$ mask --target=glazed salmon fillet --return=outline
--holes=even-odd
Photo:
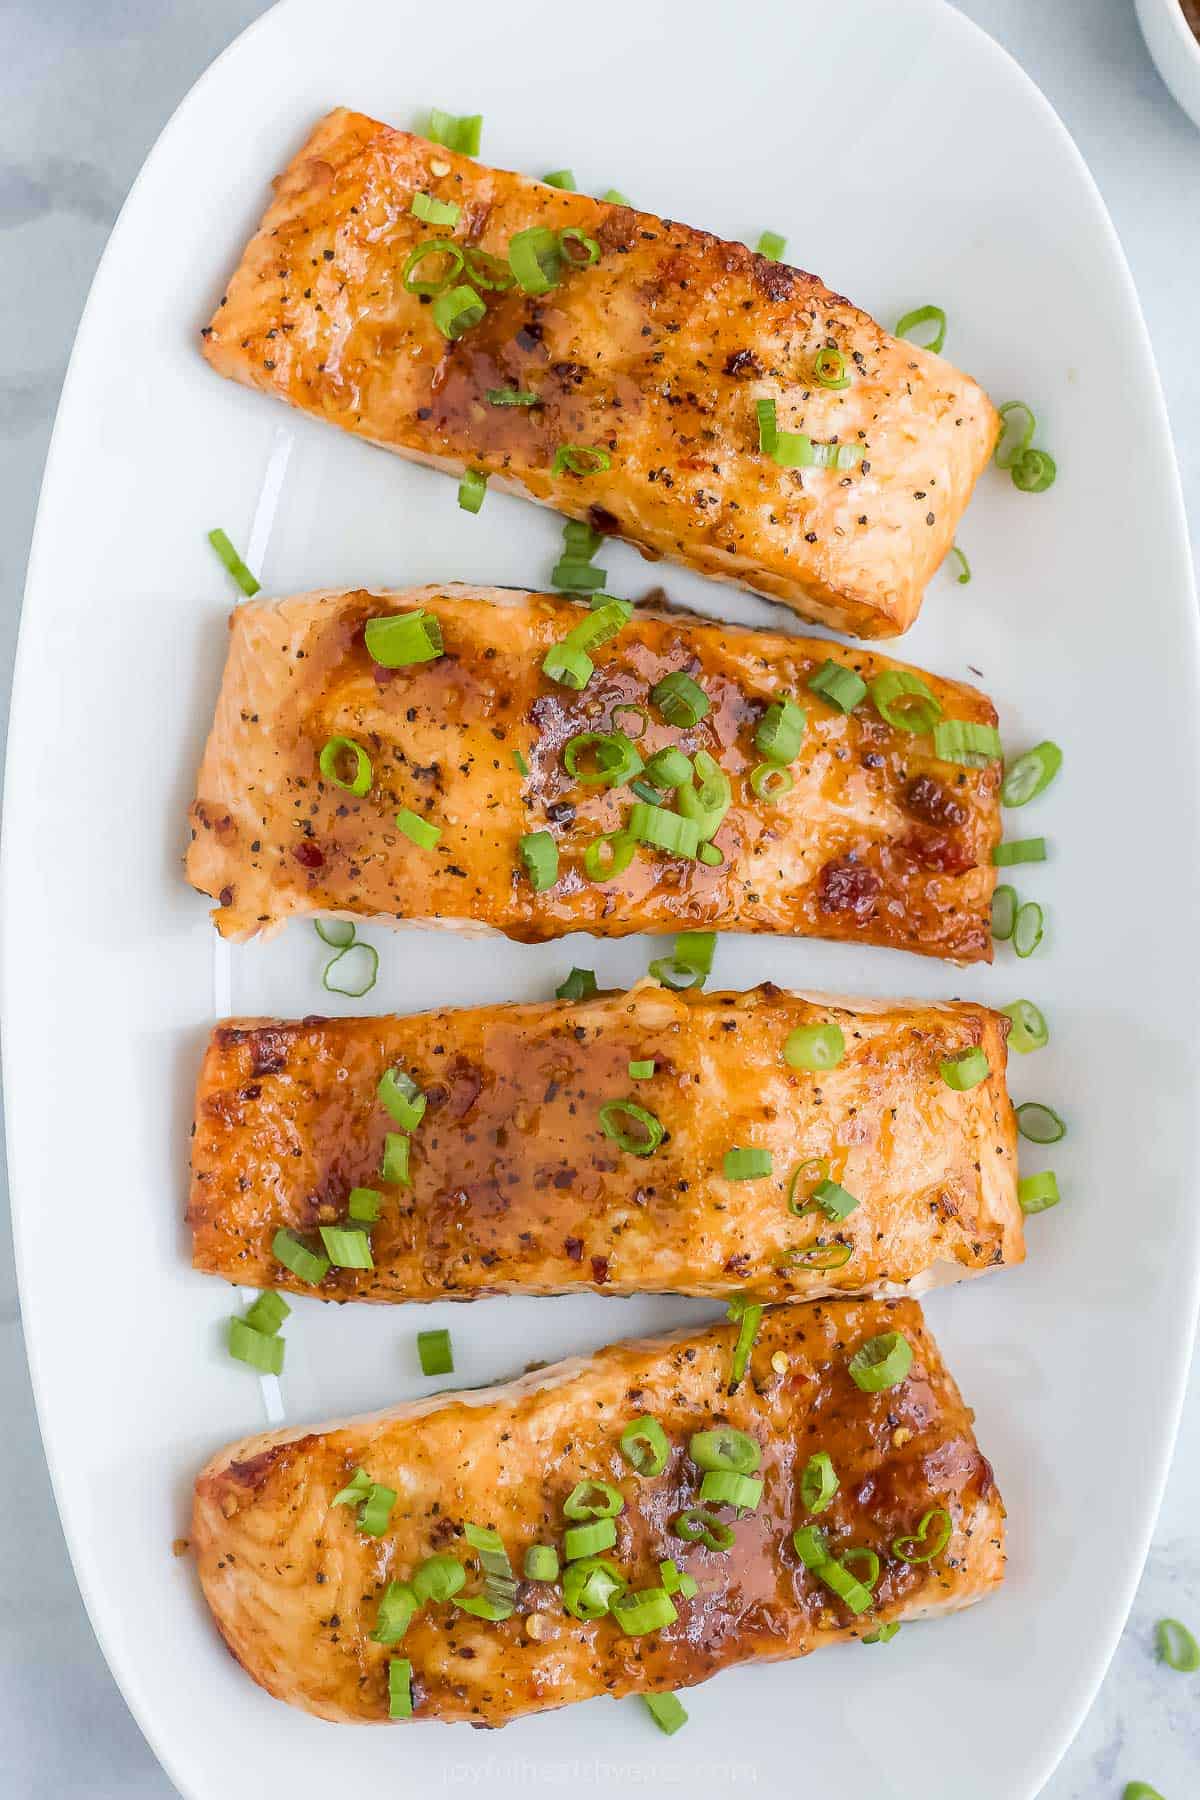
[[[581,930],[604,936],[697,927],[824,937],[903,948],[964,963],[991,959],[992,849],[1000,837],[999,761],[975,768],[937,759],[932,737],[889,725],[863,685],[902,667],[872,652],[816,640],[757,633],[658,608],[640,608],[594,653],[594,673],[578,692],[543,672],[546,654],[598,615],[565,598],[495,589],[429,587],[401,593],[357,591],[242,604],[234,611],[224,679],[197,785],[187,870],[193,885],[219,902],[212,918],[224,936],[241,939],[315,912],[495,931],[533,942]],[[598,836],[628,831],[638,797],[627,782],[600,786],[573,757],[590,734],[628,733],[636,767],[669,747],[724,783],[729,807],[705,852],[717,863],[645,844],[610,876],[590,862]],[[422,614],[443,649],[430,660],[386,668],[368,650],[369,632],[403,614]],[[758,729],[787,693],[807,716],[797,754],[772,788],[762,787]],[[995,731],[995,709],[975,688],[923,674],[927,694],[946,718]],[[664,676],[694,683],[706,712],[690,730],[671,725],[654,697]],[[849,713],[809,685],[828,661],[862,695]],[[537,888],[522,862],[522,839],[536,837],[558,866],[550,884]],[[338,739],[347,760],[326,779],[319,759]],[[668,806],[648,817],[683,827]],[[433,828],[433,845],[412,838]]]
[[[487,1389],[435,1396],[347,1423],[254,1436],[219,1453],[197,1478],[191,1538],[207,1603],[236,1660],[272,1695],[335,1722],[386,1721],[396,1689],[411,1702],[411,1717],[492,1726],[587,1697],[681,1689],[738,1662],[783,1659],[977,1602],[998,1585],[1004,1573],[1004,1509],[966,1408],[914,1301],[835,1301],[767,1310],[750,1353],[746,1377],[730,1392],[739,1327],[732,1324],[624,1344]],[[537,1544],[570,1554],[563,1508],[579,1482],[609,1486],[598,1511],[618,1509],[601,1579],[608,1592],[660,1590],[668,1559],[685,1579],[668,1601],[654,1600],[660,1628],[634,1635],[621,1624],[624,1602],[590,1621],[572,1614],[579,1575],[549,1582],[522,1579],[526,1553]],[[377,1642],[381,1601],[390,1583],[407,1584],[428,1557],[452,1558],[462,1600],[479,1591],[476,1527],[494,1531],[515,1578],[488,1584],[501,1618],[478,1618],[449,1599],[421,1605],[398,1641]],[[733,1460],[763,1486],[746,1511],[699,1499],[704,1465]],[[356,1504],[333,1504],[359,1472],[396,1495],[380,1536],[362,1532]],[[623,1428],[646,1417],[657,1422],[659,1473],[637,1474],[620,1445]],[[812,1457],[827,1457],[837,1491],[817,1515],[804,1476]],[[863,1392],[851,1371],[887,1351],[870,1377],[894,1384]],[[693,1532],[701,1506],[707,1535],[689,1543],[673,1527],[682,1514]],[[863,1583],[840,1595],[847,1570]]]
[[[489,1006],[400,1017],[227,1022],[214,1028],[197,1087],[189,1212],[195,1267],[236,1283],[366,1301],[465,1299],[502,1292],[671,1292],[773,1301],[841,1293],[914,1291],[1024,1258],[1022,1217],[1016,1196],[1016,1126],[1005,1083],[1007,1018],[975,1005],[834,1000],[766,987],[745,993],[677,993],[651,983],[581,1003]],[[347,1200],[354,1189],[374,1192],[370,1270],[330,1266],[315,1286],[287,1269],[272,1248],[281,1230],[321,1253],[320,1227],[352,1224]],[[386,1138],[399,1130],[379,1085],[395,1069],[423,1096],[399,1182],[384,1178]],[[783,1054],[793,1033],[835,1026],[845,1051],[833,1069],[792,1069]],[[940,1064],[981,1047],[990,1073],[966,1092],[947,1086]],[[723,1159],[732,1146],[768,1151],[771,1172],[756,1179],[727,1178]],[[639,1154],[658,1125],[664,1136],[650,1154]],[[840,1189],[821,1206],[822,1181]]]
[[[860,637],[891,637],[910,627],[997,438],[998,414],[980,387],[941,358],[896,338],[813,276],[687,226],[490,167],[344,108],[323,119],[275,185],[275,195],[204,335],[203,352],[216,370],[404,456],[452,471],[467,469],[644,549],[786,603],[802,615]],[[761,448],[758,402],[775,402],[777,429],[806,436],[817,455],[852,465],[785,467]],[[534,285],[558,276],[547,292],[527,293],[512,275],[513,239],[534,229],[543,232]],[[483,315],[454,338],[439,326],[439,299],[465,289]],[[411,210],[418,194],[458,211],[453,223],[427,224]],[[421,245],[452,245],[411,265]],[[562,450],[588,454],[563,467]]]

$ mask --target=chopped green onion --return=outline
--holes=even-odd
[[[1012,1022],[1008,1041],[1012,1048],[1021,1054],[1027,1054],[1045,1046],[1049,1040],[1049,1029],[1043,1013],[1032,1001],[1021,999],[1002,1009]]]
[[[956,580],[959,585],[967,585],[971,580],[971,570],[969,562],[963,550],[956,544],[952,544],[947,555],[956,559],[959,571],[956,576]],[[864,1639],[863,1641],[875,1641],[874,1637],[870,1640]]]
[[[608,450],[600,446],[562,445],[556,450],[551,469],[552,475],[560,475],[568,472],[579,477],[590,476],[611,469],[612,457]]]
[[[940,352],[944,343],[947,322],[946,313],[941,307],[934,305],[925,305],[903,315],[897,324],[894,335],[898,338],[907,340],[936,354]],[[915,329],[923,324],[933,324],[934,333],[927,338],[913,338],[912,334]]]
[[[311,1285],[318,1285],[329,1271],[329,1261],[323,1254],[307,1246],[286,1229],[279,1229],[274,1235],[272,1242],[272,1255],[296,1277]]]
[[[510,241],[508,252],[509,263],[516,281],[525,293],[536,295],[549,292],[558,285],[563,259],[557,233],[547,227],[535,226],[516,233]]]
[[[550,831],[543,830],[521,836],[518,846],[520,857],[525,866],[531,885],[535,892],[542,892],[554,886],[558,878],[558,847]]]
[[[440,200],[424,191],[419,191],[413,194],[410,206],[410,212],[423,222],[434,225],[447,225],[453,228],[458,222],[462,209],[456,202]]]
[[[523,1566],[524,1577],[528,1580],[545,1583],[553,1582],[558,1579],[560,1564],[557,1549],[549,1545],[535,1544],[528,1547],[525,1552]]]
[[[320,752],[319,765],[321,775],[326,780],[358,797],[364,797],[371,787],[373,778],[372,764],[366,750],[353,739],[343,736],[335,736],[327,741]],[[351,779],[343,779],[338,770],[338,763],[347,756],[353,756],[356,768]]]
[[[863,1585],[869,1590],[873,1590],[878,1581],[880,1570],[880,1558],[874,1550],[864,1547],[851,1547],[842,1552],[841,1561],[843,1566],[859,1562],[865,1565],[866,1573],[862,1576]]]
[[[985,1080],[991,1071],[985,1051],[977,1046],[973,1046],[940,1061],[939,1066],[942,1079],[948,1087],[959,1092],[969,1091]]]
[[[1011,470],[1020,456],[1026,452],[1032,443],[1037,421],[1033,411],[1022,401],[1018,400],[1004,404],[997,409],[1002,422],[1002,428],[995,447],[994,458],[997,467],[1006,470]]]
[[[993,726],[971,721],[953,719],[937,721],[933,728],[933,751],[938,759],[969,767],[983,767],[1003,754],[999,731]]]
[[[600,1480],[584,1479],[577,1483],[563,1503],[564,1517],[574,1521],[596,1518],[611,1518],[616,1516],[624,1509],[624,1500],[620,1490],[611,1484]]]
[[[1040,1144],[1052,1144],[1061,1141],[1066,1135],[1066,1124],[1053,1108],[1039,1102],[1026,1102],[1014,1109],[1020,1134],[1029,1141]]]
[[[402,1640],[413,1617],[418,1610],[419,1602],[413,1587],[407,1583],[391,1580],[387,1585],[380,1599],[375,1628],[370,1634],[372,1641],[387,1645]]]
[[[1140,1781],[1135,1781],[1126,1784],[1122,1796],[1122,1800],[1163,1800],[1163,1796],[1148,1784]]]
[[[699,861],[710,867],[720,867],[724,862],[724,855],[719,847],[710,842],[699,844],[697,853]]]
[[[412,1665],[409,1659],[391,1658],[389,1662],[388,1674],[389,1688],[389,1718],[410,1718],[413,1714],[413,1705],[411,1685],[412,1677]]]
[[[454,1599],[456,1606],[474,1616],[491,1621],[499,1621],[510,1617],[515,1607],[516,1583],[507,1552],[499,1533],[492,1529],[467,1522],[463,1528],[463,1534],[469,1546],[477,1552],[485,1577],[483,1594]]]
[[[900,669],[886,669],[869,683],[872,699],[881,717],[895,729],[914,734],[929,734],[942,716],[943,708],[924,681],[913,673]]]
[[[572,170],[566,168],[549,173],[542,177],[543,183],[558,189],[572,191],[577,191],[577,184]]]
[[[469,468],[464,471],[458,487],[458,506],[472,514],[477,514],[481,509],[486,493],[488,476],[475,468]]]
[[[817,1184],[804,1211],[818,1207],[833,1221],[840,1222],[850,1215],[860,1203],[857,1197],[831,1179],[825,1178]]]
[[[750,1434],[730,1426],[720,1426],[693,1434],[689,1441],[689,1457],[703,1471],[723,1471],[741,1474],[752,1474],[759,1468],[761,1461],[761,1448],[757,1440]]]
[[[555,998],[575,1001],[592,998],[597,994],[598,988],[594,971],[572,967],[568,976],[555,990]]]
[[[772,261],[781,261],[786,248],[786,237],[770,230],[764,230],[759,237],[756,248],[756,253]]]
[[[454,1603],[459,1609],[477,1617],[493,1622],[502,1621],[510,1617],[515,1609],[515,1602],[508,1588],[515,1594],[515,1584],[496,1584],[498,1590],[493,1593],[485,1593],[456,1598]]]
[[[277,1375],[282,1372],[285,1354],[285,1341],[278,1336],[254,1327],[247,1318],[233,1317],[229,1321],[227,1342],[230,1355],[260,1372]]]
[[[543,672],[551,679],[564,686],[580,691],[585,688],[594,671],[594,665],[587,654],[568,643],[556,643],[551,646],[542,662]]]
[[[603,594],[594,594],[591,599],[589,614],[566,635],[565,644],[572,648],[589,653],[614,637],[632,615],[632,604]]]
[[[349,948],[355,940],[356,927],[352,921],[339,919],[319,919],[314,921],[314,928],[319,938],[330,947],[341,949]]]
[[[631,206],[633,202],[620,190],[611,187],[600,196],[602,202],[615,205]]]
[[[761,756],[771,763],[787,764],[795,760],[799,753],[806,726],[806,710],[788,698],[772,703],[759,721],[755,731],[755,746]]]
[[[1051,1171],[1044,1171],[1018,1180],[1017,1189],[1018,1202],[1023,1214],[1030,1215],[1050,1209],[1059,1203],[1061,1198],[1055,1173]]]
[[[654,753],[646,764],[647,779],[660,789],[672,790],[691,782],[693,778],[693,769],[691,761],[673,745]]]
[[[409,1186],[411,1182],[409,1164],[411,1141],[409,1137],[400,1133],[386,1133],[384,1143],[384,1151],[381,1163],[380,1175],[383,1180],[391,1184]]]
[[[694,858],[699,847],[699,831],[695,822],[660,806],[638,801],[631,810],[628,822],[628,832],[635,842],[663,850],[670,854]]]
[[[736,1537],[732,1527],[722,1521],[709,1509],[697,1506],[683,1510],[671,1520],[670,1528],[674,1534],[687,1543],[699,1542],[707,1549],[725,1551],[732,1547]]]
[[[763,1178],[771,1174],[773,1165],[771,1151],[758,1147],[734,1147],[725,1152],[723,1160],[723,1174],[725,1179],[739,1181]]]
[[[388,1068],[379,1080],[376,1091],[378,1100],[386,1109],[393,1121],[406,1133],[417,1129],[426,1111],[427,1098],[416,1082],[404,1071],[398,1068]]]
[[[838,1066],[844,1057],[846,1048],[843,1032],[835,1022],[797,1026],[785,1039],[783,1050],[784,1061],[793,1069],[814,1072],[826,1071]]]
[[[369,944],[356,941],[335,955],[326,965],[322,973],[322,986],[327,991],[354,998],[361,998],[373,988],[377,979],[379,958],[377,950]],[[344,968],[338,968],[343,963],[348,965]]]
[[[529,766],[523,754],[518,750],[512,751],[512,759],[518,773],[523,779],[527,779],[529,775]]]
[[[784,468],[821,467],[843,470],[853,467],[861,460],[862,452],[858,447],[847,444],[814,442],[807,434],[781,430],[777,425],[776,404],[773,399],[759,399],[756,404],[760,451]]]
[[[930,1562],[944,1551],[952,1535],[952,1523],[949,1513],[943,1508],[938,1507],[926,1512],[920,1521],[914,1534],[896,1537],[891,1544],[892,1555],[911,1564]]]
[[[606,1557],[594,1556],[569,1563],[563,1574],[563,1603],[566,1610],[581,1621],[592,1622],[607,1615],[612,1600],[624,1591],[627,1584],[624,1577]]]
[[[358,1505],[368,1497],[372,1488],[371,1478],[363,1467],[359,1466],[355,1470],[350,1482],[337,1493],[331,1502],[331,1506],[348,1505]]]
[[[383,1196],[378,1190],[362,1187],[354,1187],[350,1192],[348,1199],[348,1217],[357,1222],[367,1224],[378,1222]]]
[[[673,1601],[662,1587],[621,1594],[612,1600],[609,1613],[628,1636],[641,1636],[675,1622],[678,1616]]]
[[[245,1323],[253,1330],[268,1336],[276,1335],[292,1310],[280,1294],[270,1289],[260,1293],[245,1314]]]
[[[636,1473],[644,1477],[658,1476],[666,1466],[670,1453],[670,1446],[663,1428],[657,1419],[648,1415],[639,1415],[630,1421],[621,1431],[618,1442],[621,1453]]]
[[[430,111],[426,135],[431,142],[440,144],[460,154],[475,156],[479,153],[482,127],[482,115],[457,115],[435,108]]]
[[[625,1152],[646,1158],[655,1152],[665,1137],[665,1128],[654,1114],[632,1101],[609,1102],[599,1110],[599,1122],[602,1132]],[[637,1135],[619,1123],[623,1117],[641,1127],[641,1134]]]
[[[584,268],[595,264],[600,259],[600,248],[597,240],[587,235],[579,227],[567,227],[559,231],[560,249],[566,262],[577,268]],[[583,254],[579,255],[573,247],[577,245]]]
[[[647,1710],[660,1730],[667,1736],[673,1735],[688,1722],[688,1713],[675,1693],[653,1693],[640,1696]]]
[[[630,1061],[627,1070],[630,1079],[637,1080],[647,1080],[653,1078],[657,1066],[653,1059]]]
[[[1001,800],[1005,806],[1012,808],[1024,805],[1042,793],[1054,779],[1061,767],[1063,756],[1061,748],[1055,742],[1047,740],[1016,758],[1006,769],[1001,788]]]
[[[1022,453],[1012,467],[1011,476],[1014,485],[1022,492],[1037,493],[1044,492],[1053,485],[1057,477],[1057,465],[1049,453],[1038,449],[1029,449]]]
[[[322,1225],[318,1229],[327,1255],[332,1266],[339,1268],[373,1270],[374,1266],[368,1233],[364,1229]]]
[[[863,1644],[889,1643],[898,1633],[900,1629],[900,1622],[890,1621],[881,1625],[874,1631],[864,1636],[861,1640]]]
[[[826,1452],[817,1452],[810,1457],[802,1473],[800,1488],[802,1501],[807,1509],[814,1514],[824,1511],[831,1503],[839,1488],[840,1483],[830,1458]]]
[[[572,593],[582,593],[604,588],[607,578],[607,571],[598,568],[589,562],[563,557],[556,564],[552,572],[551,580],[555,588]]]
[[[359,1510],[358,1527],[363,1534],[379,1537],[386,1531],[397,1496],[396,1491],[380,1483],[373,1483]]]
[[[612,1518],[607,1516],[586,1523],[571,1526],[564,1532],[563,1543],[564,1557],[568,1562],[589,1557],[612,1547],[616,1542],[616,1527]]]
[[[681,730],[690,730],[709,714],[712,706],[703,688],[689,675],[682,671],[674,671],[664,677],[651,689],[650,701],[660,711],[669,724]]]
[[[814,1211],[817,1205],[814,1197],[816,1186],[829,1177],[829,1165],[825,1158],[810,1157],[803,1160],[794,1171],[790,1179],[788,1193],[788,1210],[796,1216],[804,1216]],[[803,1204],[799,1202],[796,1191],[801,1178],[812,1179],[814,1175],[816,1179],[812,1189]]]
[[[667,1593],[673,1595],[677,1593],[687,1599],[694,1598],[698,1590],[698,1585],[693,1577],[680,1570],[673,1559],[665,1559],[659,1562],[661,1584]]]
[[[430,850],[436,847],[442,835],[441,829],[408,808],[401,808],[395,815],[395,824],[402,834],[421,849]]]
[[[512,1579],[511,1564],[500,1534],[492,1528],[479,1526],[468,1521],[463,1527],[463,1534],[469,1546],[476,1551],[486,1575],[501,1579]]]
[[[246,597],[251,597],[259,591],[261,585],[237,553],[226,533],[220,527],[208,532],[208,540],[226,569]]]
[[[622,702],[612,708],[612,726],[617,729],[620,716],[626,716],[632,721],[636,721],[638,727],[635,731],[633,722],[623,728],[627,736],[636,740],[644,735],[650,724],[650,715],[646,707],[636,704]]]
[[[415,612],[381,616],[367,621],[364,634],[366,648],[373,661],[384,667],[396,668],[434,660],[443,654],[443,640],[439,619],[419,610]]]
[[[465,1586],[466,1575],[462,1564],[455,1558],[446,1554],[437,1554],[421,1562],[412,1575],[412,1588],[421,1605],[430,1602],[445,1603]]]
[[[805,1249],[793,1248],[787,1251],[782,1260],[783,1266],[794,1266],[817,1272],[829,1272],[845,1266],[853,1254],[853,1244],[839,1240],[826,1245],[819,1238],[816,1244]]]
[[[402,273],[402,282],[406,291],[428,297],[440,297],[449,290],[451,284],[464,267],[464,249],[451,240],[435,238],[426,240],[414,248],[405,261]],[[417,274],[422,264],[432,257],[446,258],[446,266],[438,276],[423,279]]]
[[[534,407],[542,404],[540,396],[532,392],[511,388],[486,390],[486,399],[492,406],[507,407]]]
[[[671,957],[654,959],[649,966],[649,973],[659,982],[675,991],[702,987],[711,971],[716,945],[716,934],[712,932],[687,932],[677,934]]]
[[[687,783],[677,790],[676,800],[680,814],[696,825],[700,842],[708,842],[719,828],[732,801],[732,787],[729,779],[716,761],[705,750],[696,751],[693,761],[694,772],[700,786]]]
[[[1005,867],[1028,863],[1044,862],[1047,858],[1047,841],[1043,836],[1029,839],[1005,841],[995,846],[992,853],[992,865]]]
[[[601,836],[590,843],[584,853],[584,870],[589,879],[595,882],[607,881],[622,874],[632,861],[636,850],[636,842],[626,831],[620,830]]]
[[[769,804],[777,802],[795,786],[795,779],[790,769],[776,764],[765,762],[756,766],[750,777],[750,784],[755,796]]]
[[[417,1348],[422,1374],[428,1377],[441,1375],[453,1372],[454,1364],[450,1331],[444,1328],[417,1332]]]
[[[743,1297],[739,1296],[729,1302],[727,1309],[727,1318],[738,1323],[739,1327],[732,1354],[728,1389],[730,1393],[736,1392],[746,1374],[750,1357],[761,1323],[763,1308],[761,1304],[746,1301]]]
[[[1156,1624],[1156,1646],[1159,1659],[1177,1672],[1191,1673],[1200,1670],[1200,1645],[1190,1630],[1181,1622],[1172,1618],[1164,1618]]]
[[[993,938],[999,941],[1006,941],[1012,937],[1017,914],[1018,898],[1016,891],[1011,885],[1004,884],[996,887],[993,895],[991,909],[991,930]]]
[[[827,659],[809,680],[807,686],[842,713],[849,714],[868,693],[867,683],[854,671],[832,659]]]
[[[1041,906],[1033,902],[1026,902],[1017,911],[1012,934],[1014,949],[1018,957],[1024,959],[1031,955],[1041,942],[1044,934],[1044,914]]]
[[[796,1528],[793,1534],[793,1545],[804,1566],[843,1600],[852,1612],[859,1614],[869,1609],[872,1603],[870,1590],[830,1555],[824,1533],[814,1525]]]
[[[585,732],[574,735],[564,746],[563,761],[567,772],[582,785],[615,787],[624,784],[642,771],[642,759],[633,742],[621,732]],[[580,757],[591,755],[590,764],[580,768]]]
[[[848,1367],[852,1379],[862,1392],[874,1393],[892,1388],[905,1379],[911,1366],[913,1354],[911,1345],[902,1333],[893,1331],[866,1339],[850,1360]]]
[[[813,371],[815,380],[821,387],[834,391],[840,391],[849,387],[851,380],[843,353],[836,346],[826,345],[819,349],[814,359]]]

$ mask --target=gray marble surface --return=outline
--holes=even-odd
[[[121,201],[161,126],[204,67],[263,7],[253,0],[7,0],[0,29],[0,321],[0,703],[5,713],[25,563],[44,456],[71,341],[93,271]],[[1200,136],[1166,93],[1144,50],[1130,0],[962,0],[962,9],[1007,46],[1042,87],[1072,130],[1101,187],[1131,262],[1158,355],[1191,508],[1193,544],[1200,538],[1200,360],[1194,347],[1200,272]],[[124,1706],[92,1635],[73,1578],[49,1488],[25,1366],[9,1235],[0,1230],[0,1514],[7,1524],[0,1536],[0,1794],[7,1800],[164,1800],[173,1792]],[[1170,1800],[1193,1800],[1200,1788],[1200,1678],[1172,1674],[1153,1661],[1152,1623],[1165,1612],[1200,1623],[1200,1377],[1194,1372],[1180,1442],[1150,1558],[1126,1633],[1096,1705],[1042,1800],[1118,1800],[1125,1781],[1145,1779]],[[997,1694],[984,1714],[990,1729],[1016,1729]]]

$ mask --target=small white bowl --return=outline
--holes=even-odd
[[[1200,41],[1191,28],[1179,0],[1136,0],[1136,8],[1141,28],[1152,57],[1167,87],[1195,124],[1200,127]]]

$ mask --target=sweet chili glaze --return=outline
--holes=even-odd
[[[804,615],[861,637],[893,636],[911,625],[996,439],[998,416],[983,390],[940,358],[895,338],[813,276],[686,226],[498,170],[342,109],[324,119],[275,185],[275,196],[204,336],[204,353],[215,369],[408,457],[456,470],[470,465],[502,484],[660,555],[782,600]],[[598,264],[571,272],[547,295],[486,291],[487,316],[455,342],[441,335],[429,300],[406,290],[402,274],[414,248],[448,238],[505,259],[513,235],[533,226],[579,229],[599,245]],[[780,428],[859,447],[864,459],[854,470],[782,469],[760,450],[755,402],[775,398]],[[611,456],[610,468],[587,477],[551,471],[561,445],[599,446]],[[814,382],[813,359],[828,344],[842,351],[852,384],[834,392]],[[412,196],[423,191],[462,207],[456,227],[430,226],[411,214]],[[538,407],[493,406],[486,393],[508,387],[538,394]]]
[[[191,1537],[206,1598],[232,1654],[269,1693],[334,1721],[386,1720],[389,1659],[411,1660],[414,1717],[492,1726],[591,1696],[677,1689],[737,1662],[788,1658],[874,1631],[880,1624],[954,1610],[984,1597],[1004,1577],[1004,1508],[963,1403],[914,1302],[839,1301],[767,1310],[739,1390],[727,1392],[735,1327],[728,1325],[616,1346],[494,1389],[440,1396],[316,1431],[283,1431],[244,1440],[216,1456],[197,1479]],[[587,1477],[614,1483],[625,1499],[610,1557],[636,1589],[659,1584],[658,1561],[670,1557],[699,1583],[695,1598],[676,1597],[677,1621],[648,1636],[626,1637],[611,1618],[582,1624],[565,1611],[558,1586],[521,1581],[512,1617],[484,1622],[443,1603],[419,1611],[399,1645],[371,1642],[381,1592],[434,1552],[476,1562],[462,1536],[464,1522],[497,1529],[517,1575],[532,1543],[561,1544],[563,1500]],[[759,1509],[736,1522],[733,1549],[714,1552],[673,1535],[670,1519],[697,1500],[701,1476],[686,1453],[690,1435],[726,1422],[759,1441],[764,1489]],[[871,1611],[856,1617],[799,1561],[791,1532],[807,1522],[822,1526],[835,1556],[854,1546],[874,1549],[882,1565]],[[877,1395],[860,1392],[846,1370],[851,1356],[869,1337],[901,1331],[915,1353],[904,1382]],[[358,1468],[398,1493],[387,1531],[377,1540],[357,1531],[352,1508],[329,1504]],[[657,1417],[673,1448],[658,1477],[634,1475],[617,1448],[620,1429],[640,1413]],[[948,1511],[954,1529],[943,1553],[924,1565],[903,1562],[890,1548],[936,1506]],[[798,1487],[805,1463],[818,1450],[828,1454],[841,1483],[833,1502],[816,1520],[806,1511]]]
[[[1024,1258],[1022,1218],[1016,1199],[1016,1127],[1005,1085],[1006,1018],[975,1005],[841,1001],[788,994],[769,986],[742,994],[678,994],[652,984],[581,1003],[491,1006],[402,1017],[229,1022],[214,1029],[197,1087],[190,1206],[194,1266],[235,1282],[336,1298],[388,1301],[470,1298],[505,1291],[683,1292],[773,1300],[926,1286]],[[295,1278],[271,1253],[274,1233],[345,1222],[351,1188],[372,1187],[383,1196],[379,1221],[371,1227],[372,1272],[331,1268],[317,1288]],[[386,1183],[379,1174],[385,1133],[397,1128],[376,1094],[382,1074],[402,1068],[427,1095],[427,1111],[411,1138],[409,1187]],[[787,1203],[792,1172],[812,1157],[860,1202],[844,1221],[791,1214]],[[836,1069],[819,1074],[791,1070],[781,1054],[790,1030],[831,1019],[842,1028],[847,1053]],[[600,1108],[627,1098],[656,1115],[668,1134],[653,1156],[630,1155],[601,1131]],[[992,1073],[967,1093],[949,1089],[939,1071],[942,1058],[982,1044]],[[723,1177],[725,1150],[749,1144],[772,1151],[772,1176],[747,1182]],[[842,1267],[807,1269],[788,1253],[818,1249],[816,1262],[836,1260],[845,1244],[852,1250]],[[631,1080],[628,1065],[653,1060],[651,1079]],[[802,1176],[801,1201],[821,1177],[815,1169]]]
[[[212,918],[223,935],[242,939],[297,914],[332,913],[499,930],[520,941],[541,941],[580,929],[607,936],[705,926],[872,942],[966,962],[990,959],[991,852],[1000,835],[999,764],[971,770],[934,759],[931,739],[892,729],[868,700],[847,716],[807,689],[808,678],[829,657],[869,678],[898,664],[867,650],[743,629],[644,607],[595,655],[596,673],[580,693],[558,685],[540,671],[545,652],[587,613],[571,600],[507,590],[433,587],[400,593],[356,591],[244,604],[233,612],[228,660],[191,814],[188,878],[219,902]],[[561,751],[574,733],[609,730],[622,703],[645,705],[652,716],[638,747],[644,758],[665,745],[710,752],[731,779],[734,800],[714,840],[726,859],[720,868],[643,848],[617,879],[594,883],[584,874],[584,850],[597,835],[623,826],[634,798],[629,789],[586,788],[567,774]],[[770,803],[751,792],[755,726],[773,698],[788,690],[805,705],[809,717],[789,792]],[[439,618],[446,654],[433,661],[389,671],[375,664],[364,646],[366,620],[421,608]],[[689,671],[706,689],[712,712],[691,732],[672,729],[648,703],[652,686],[671,670]],[[322,780],[317,759],[334,735],[352,736],[371,756],[373,786],[362,799]],[[535,893],[519,862],[520,836],[548,829],[559,844],[559,876],[553,888]],[[974,688],[924,675],[948,716],[994,725],[993,705]],[[418,849],[393,824],[400,805],[441,827],[436,850]]]

